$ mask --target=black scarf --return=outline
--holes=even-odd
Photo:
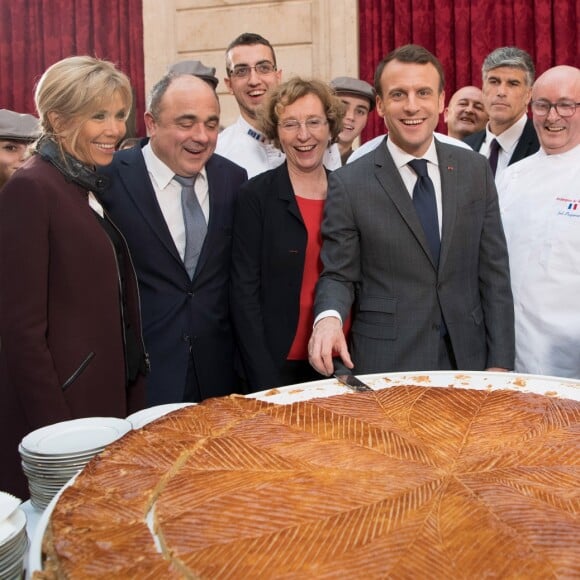
[[[83,188],[96,194],[100,193],[108,189],[109,183],[108,177],[97,173],[92,169],[69,154],[64,151],[52,138],[45,136],[38,141],[36,148],[39,155],[58,169],[63,175],[67,181],[76,183]]]

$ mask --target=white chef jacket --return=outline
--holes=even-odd
[[[266,141],[265,137],[248,123],[241,115],[234,124],[224,129],[218,136],[216,153],[225,157],[242,167],[246,169],[249,178],[268,170],[276,168],[285,161],[285,154]],[[342,165],[340,155],[337,144],[334,144],[326,150],[323,162],[327,169],[334,170]]]
[[[580,144],[572,150],[558,155],[546,155],[542,149],[535,154],[508,167],[499,180],[498,187],[501,212],[508,245],[515,314],[516,353],[515,370],[519,372],[566,377],[580,379],[580,310],[579,306],[580,288]]]

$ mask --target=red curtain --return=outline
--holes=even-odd
[[[441,59],[446,75],[446,101],[460,86],[471,85],[481,86],[481,65],[486,55],[499,46],[517,46],[529,52],[533,59],[538,74],[557,64],[580,66],[580,0],[359,0],[360,22],[360,77],[372,84],[376,65],[389,52],[399,46],[410,43],[423,45]],[[363,141],[385,132],[383,120],[373,113],[363,134]],[[446,127],[441,121],[438,130],[446,133]]]
[[[33,99],[34,87],[45,68],[67,56],[86,54],[114,62],[130,78],[135,92],[136,108],[136,131],[140,136],[145,134],[143,119],[144,105],[144,72],[142,0],[0,0],[0,107],[36,115]]]

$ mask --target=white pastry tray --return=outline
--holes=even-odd
[[[580,381],[556,377],[498,372],[417,371],[413,372],[385,373],[358,375],[358,378],[376,390],[401,385],[413,385],[433,387],[450,387],[483,390],[492,390],[507,389],[538,394],[548,396],[580,400]],[[327,397],[351,391],[333,378],[323,380],[276,388],[253,394],[248,396],[274,403],[287,404],[319,397]]]

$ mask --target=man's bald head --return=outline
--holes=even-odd
[[[548,154],[559,154],[571,150],[580,144],[580,68],[566,65],[559,65],[548,70],[538,77],[532,88],[532,103],[533,121],[542,149]],[[557,109],[552,105],[558,105]]]

